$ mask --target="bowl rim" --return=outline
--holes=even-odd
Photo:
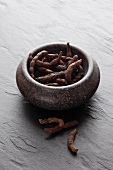
[[[76,87],[82,84],[87,80],[88,80],[91,75],[93,71],[93,61],[92,57],[88,55],[86,51],[81,48],[80,47],[73,44],[71,44],[69,45],[73,48],[75,48],[83,54],[86,58],[88,62],[88,70],[85,76],[80,80],[75,83],[69,85],[63,86],[49,86],[36,81],[36,80],[33,79],[30,75],[27,68],[27,63],[30,52],[32,54],[37,50],[41,48],[43,48],[47,46],[56,45],[66,45],[66,43],[58,42],[53,42],[51,43],[47,43],[34,48],[31,50],[30,51],[27,56],[27,57],[24,58],[22,65],[25,77],[35,85],[37,86],[37,85],[44,88],[53,89],[55,90],[56,88],[56,90],[61,89],[68,89],[76,86]]]

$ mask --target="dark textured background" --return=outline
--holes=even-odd
[[[94,1],[92,0],[45,0],[41,1],[37,0],[0,0],[0,170],[48,170],[46,169],[54,170],[74,169],[83,170],[113,170],[113,75],[113,0]],[[57,114],[56,112],[50,112],[39,109],[29,104],[21,95],[16,85],[15,76],[17,67],[19,63],[28,53],[33,48],[49,42],[66,42],[68,41],[84,49],[96,60],[99,66],[101,74],[101,79],[99,87],[97,91],[90,101],[83,107],[77,110],[75,109],[59,113],[65,120],[77,119],[79,122],[78,128],[78,133],[76,137],[75,143],[79,150],[77,155],[73,155],[67,148],[67,139],[69,134],[72,129],[69,129],[55,135],[51,136],[47,133],[43,131],[43,126],[39,125],[37,119],[40,117],[45,117]]]

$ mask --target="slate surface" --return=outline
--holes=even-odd
[[[112,76],[113,70],[113,0],[94,1],[92,0],[66,0],[68,1],[60,0],[45,0],[41,1],[37,0],[0,0],[0,170],[45,170],[49,169],[62,170],[66,169],[77,170],[113,170],[113,80]],[[78,128],[78,133],[76,137],[75,143],[79,150],[77,155],[73,155],[67,148],[67,140],[69,133],[72,129],[69,129],[55,135],[51,136],[47,133],[43,131],[43,126],[39,125],[37,119],[41,117],[45,118],[52,115],[56,116],[57,112],[49,112],[35,107],[29,104],[21,95],[16,85],[15,76],[17,67],[19,63],[28,53],[33,48],[49,42],[69,42],[86,50],[98,63],[101,73],[101,81],[97,91],[90,101],[87,102],[84,107],[77,110],[75,109],[69,111],[59,112],[58,116],[66,120],[77,119],[79,122]]]

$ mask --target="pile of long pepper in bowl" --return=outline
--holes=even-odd
[[[79,59],[78,55],[76,55],[72,56],[71,48],[69,43],[67,43],[67,51],[66,56],[64,56],[62,51],[59,51],[59,54],[51,54],[47,52],[49,51],[43,50],[39,52],[33,57],[32,54],[29,54],[29,60],[28,58],[29,66],[29,73],[33,79],[43,84],[50,86],[64,86],[75,83],[80,80],[83,76],[83,70],[82,63],[82,59]]]

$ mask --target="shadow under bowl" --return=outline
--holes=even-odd
[[[20,63],[17,69],[16,74],[16,79],[17,85],[20,91],[25,98],[32,104],[38,107],[50,110],[61,110],[70,109],[82,105],[93,96],[97,89],[100,81],[100,71],[98,66],[94,59],[90,56],[83,50],[80,48],[73,45],[71,45],[72,54],[74,55],[78,55],[79,59],[82,59],[82,64],[84,72],[84,75],[82,79],[75,83],[70,85],[64,86],[48,86],[40,83],[36,81],[29,75],[28,68],[28,56],[23,59]],[[43,50],[47,50],[49,54],[50,53],[59,53],[61,50],[63,53],[63,55],[66,55],[66,49],[67,45],[62,43],[50,43],[52,44],[47,44],[40,47],[38,47],[31,51],[30,53],[34,56],[39,52]]]

